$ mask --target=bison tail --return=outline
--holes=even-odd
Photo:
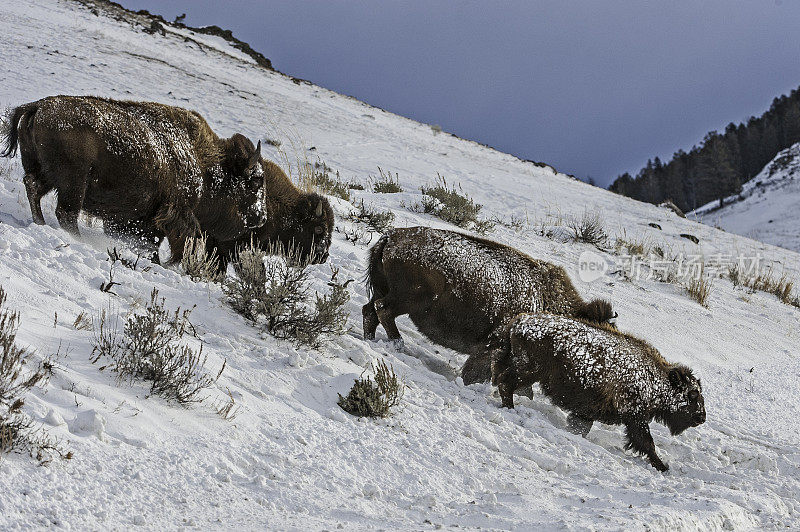
[[[18,107],[8,112],[3,125],[1,134],[3,138],[3,147],[0,153],[0,157],[11,157],[15,156],[17,151],[19,138],[19,131],[20,121],[26,113],[35,112],[36,108],[35,104],[26,104]]]
[[[375,294],[385,295],[388,291],[388,283],[383,266],[382,258],[384,249],[388,241],[388,235],[383,235],[374,246],[370,249],[370,253],[367,266],[367,271],[364,280],[368,296],[371,300]]]
[[[576,313],[575,317],[590,322],[600,324],[609,324],[613,326],[616,316],[612,306],[608,301],[600,299],[595,299],[589,302],[581,304]]]

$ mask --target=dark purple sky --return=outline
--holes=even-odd
[[[350,0],[280,1],[248,0],[120,0],[125,7],[158,13],[169,19],[185,11],[187,24],[195,26],[215,24],[228,29],[272,60],[276,69],[419,121],[439,124],[446,130],[525,158],[544,162],[584,179],[589,175],[604,186],[624,171],[636,172],[653,155],[669,160],[673,152],[699,142],[707,131],[763,113],[775,97],[800,85],[800,0],[671,0],[667,2],[599,0],[429,0],[413,1]]]

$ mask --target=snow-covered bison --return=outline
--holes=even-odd
[[[298,189],[278,165],[270,161],[261,159],[261,164],[265,178],[265,211],[267,215],[267,221],[263,226],[247,232],[236,240],[222,241],[211,239],[207,243],[209,250],[216,249],[220,262],[220,266],[223,271],[234,256],[238,248],[249,245],[251,241],[263,250],[285,254],[292,253],[301,261],[315,264],[327,261],[334,227],[334,213],[327,199],[316,193],[305,193]]]
[[[40,199],[54,188],[57,192],[56,216],[62,228],[75,235],[79,234],[77,219],[81,210],[103,219],[106,232],[135,238],[143,251],[154,252],[165,235],[168,239],[173,261],[180,260],[186,239],[202,232],[221,240],[235,239],[248,230],[265,224],[263,171],[259,162],[261,149],[239,133],[226,140],[217,136],[198,112],[151,102],[120,101],[95,97],[54,96],[20,106],[10,112],[4,132],[6,144],[2,156],[13,156],[19,144],[25,176],[24,180],[34,222],[44,224]]]
[[[490,347],[498,340],[497,332],[518,314],[526,312],[547,312],[606,323],[616,317],[609,303],[603,300],[583,301],[563,268],[531,257],[507,246],[485,239],[450,231],[421,227],[391,229],[371,250],[366,279],[370,301],[362,307],[364,339],[374,339],[377,326],[382,324],[390,340],[403,341],[395,323],[396,316],[407,314],[420,331],[431,340],[444,346],[470,355],[462,370],[464,384],[489,381],[491,375]]]
[[[626,447],[646,456],[657,470],[666,471],[669,467],[657,456],[648,423],[654,419],[667,426],[674,436],[689,428],[702,424],[706,418],[701,383],[687,366],[668,363],[654,347],[642,340],[609,327],[549,314],[523,314],[516,317],[506,328],[503,345],[492,353],[492,382],[498,386],[503,406],[513,408],[513,393],[517,388],[539,382],[543,392],[553,403],[569,412],[568,421],[570,429],[585,436],[595,420],[607,424],[622,424],[626,427],[627,441]]]

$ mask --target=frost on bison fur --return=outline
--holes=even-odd
[[[583,318],[600,322],[611,320],[615,317],[608,302],[601,300],[586,302],[579,295],[563,268],[528,256],[515,249],[489,240],[451,231],[419,227],[392,229],[372,248],[368,266],[367,286],[371,299],[362,309],[365,339],[374,339],[377,326],[381,323],[391,340],[402,341],[394,319],[406,313],[423,334],[436,343],[470,355],[462,370],[464,384],[489,381],[491,375],[490,345],[497,340],[496,332],[516,315],[525,312],[546,312]]]
[[[290,252],[302,261],[314,264],[323,263],[327,260],[334,227],[334,213],[327,199],[316,193],[304,193],[296,187],[282,169],[272,161],[261,159],[260,163],[265,177],[264,209],[267,214],[267,221],[263,226],[247,232],[237,239],[222,242],[215,239],[209,239],[209,249],[215,249],[220,259],[220,267],[223,271],[234,256],[237,249],[249,245],[251,240],[264,251],[286,254]]]
[[[653,346],[642,340],[610,328],[564,317],[545,314],[524,314],[517,317],[508,325],[504,345],[493,352],[492,381],[498,386],[503,406],[513,408],[513,393],[516,388],[539,382],[543,392],[556,405],[568,411],[570,429],[585,436],[595,420],[608,424],[622,424],[626,427],[627,441],[626,447],[648,457],[652,465],[660,471],[669,469],[657,456],[648,423],[654,419],[667,426],[674,436],[703,423],[706,418],[701,383],[686,366],[668,363]]]
[[[19,144],[25,176],[24,180],[34,223],[45,223],[39,200],[54,188],[57,192],[56,216],[62,228],[75,235],[79,234],[77,219],[81,210],[103,219],[106,233],[133,238],[142,251],[154,252],[164,236],[168,237],[173,261],[180,260],[186,239],[203,232],[212,237],[226,240],[236,238],[249,229],[261,226],[266,220],[263,208],[263,173],[259,162],[260,142],[257,148],[244,136],[237,134],[228,139],[220,139],[197,112],[151,102],[133,102],[91,97],[54,96],[17,107],[9,115],[4,131],[6,143],[2,156],[13,156]]]

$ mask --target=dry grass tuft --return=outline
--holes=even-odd
[[[691,278],[685,287],[690,297],[704,307],[707,307],[708,300],[711,294],[713,286],[713,279],[709,276],[705,276],[705,268],[701,268],[701,270],[697,276]]]
[[[572,218],[568,223],[568,227],[572,232],[572,237],[573,241],[586,243],[598,246],[605,244],[608,238],[600,213],[596,212],[592,213],[586,210],[580,219],[576,218]]]

